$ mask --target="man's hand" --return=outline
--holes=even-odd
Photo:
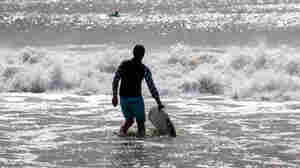
[[[118,104],[118,97],[117,96],[113,96],[112,100],[112,104],[115,108]]]
[[[158,106],[158,110],[161,111],[165,106],[164,105],[160,103]]]

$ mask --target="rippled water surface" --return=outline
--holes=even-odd
[[[0,163],[0,167],[65,167],[72,168],[77,167],[118,168],[122,167],[169,168],[300,168],[300,104],[299,100],[300,76],[299,48],[300,12],[300,3],[296,0],[59,0],[0,0]],[[154,136],[143,139],[117,137],[113,132],[117,131],[123,119],[119,108],[113,108],[110,103],[111,85],[113,74],[121,61],[131,57],[131,51],[136,42],[146,45],[146,54],[144,62],[152,71],[155,82],[178,132],[178,137],[174,138]],[[147,111],[154,102],[147,97],[146,102]],[[121,12],[119,17],[109,16],[115,11]],[[151,122],[147,121],[148,132],[153,129]],[[206,94],[219,96],[202,96]],[[32,94],[28,92],[35,92],[41,94]],[[80,96],[76,94],[92,96]]]
[[[129,138],[122,138],[115,136],[112,132],[117,131],[122,121],[119,109],[111,106],[109,96],[85,96],[54,94],[13,94],[1,94],[0,103],[0,149],[0,163],[2,167],[143,167],[179,168],[184,167],[190,168],[199,167],[219,167],[250,168],[254,167],[281,168],[295,168],[300,166],[300,125],[299,102],[272,102],[234,101],[220,97],[205,96],[191,99],[190,98],[162,99],[168,106],[169,112],[177,129],[178,137],[174,138],[154,136],[143,139]],[[146,99],[146,110],[153,104],[152,100]],[[154,128],[147,120],[147,129]]]
[[[253,36],[257,37],[266,36],[271,42],[283,40],[287,41],[287,35],[289,40],[300,42],[292,36],[299,32],[300,24],[300,5],[298,1],[290,0],[283,1],[277,0],[244,1],[238,0],[198,0],[168,0],[164,1],[160,0],[134,0],[130,1],[108,0],[45,0],[23,1],[19,0],[13,1],[10,0],[0,1],[0,32],[4,40],[16,45],[29,44],[52,44],[56,42],[65,43],[102,43],[114,41],[126,43],[132,40],[155,41],[153,37],[159,39],[160,43],[173,43],[177,41],[212,43],[219,43],[223,44],[227,42],[238,41],[248,41]],[[111,17],[108,15],[117,10],[120,12],[120,17]],[[218,40],[213,38],[221,38]]]

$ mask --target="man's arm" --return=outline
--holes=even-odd
[[[159,107],[159,109],[163,108],[164,107],[161,102],[159,94],[156,88],[152,78],[152,75],[149,69],[147,68],[146,67],[145,75],[145,79],[148,87],[150,91],[152,96],[156,101]]]
[[[119,82],[121,78],[120,72],[118,70],[115,74],[115,76],[114,76],[112,85],[113,95],[114,97],[118,95],[118,90]]]
[[[113,95],[112,102],[113,106],[117,106],[118,104],[118,90],[119,82],[121,78],[122,69],[123,65],[121,64],[118,68],[113,79],[112,86]]]

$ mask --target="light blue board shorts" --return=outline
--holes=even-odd
[[[142,96],[136,97],[125,97],[121,96],[120,98],[120,102],[121,108],[123,114],[126,119],[131,119],[136,118],[137,121],[145,121],[145,110],[144,101]]]

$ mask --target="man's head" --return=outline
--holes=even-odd
[[[138,44],[138,45],[135,46],[133,50],[134,59],[138,61],[142,61],[143,58],[145,53],[145,49],[143,45]]]

